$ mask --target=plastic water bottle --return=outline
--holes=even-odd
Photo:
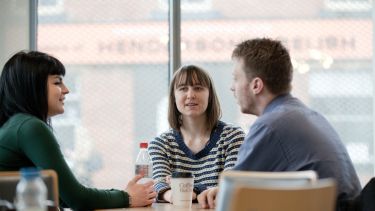
[[[19,182],[16,187],[16,197],[15,201],[16,209],[20,211],[46,211],[47,209],[46,203],[47,197],[47,190],[46,186],[41,177],[40,172],[37,168],[21,168],[21,178]]]
[[[139,179],[139,183],[144,183],[148,181],[152,180],[152,165],[150,157],[147,150],[148,146],[148,143],[146,142],[141,142],[140,145],[139,154],[138,152],[137,158],[135,164],[135,174],[144,174],[144,176],[140,181]]]

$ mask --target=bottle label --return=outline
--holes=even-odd
[[[135,165],[135,173],[136,175],[140,174],[144,174],[144,177],[147,178],[151,178],[150,174],[151,172],[149,170],[149,165]]]

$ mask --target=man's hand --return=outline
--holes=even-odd
[[[139,207],[146,206],[151,204],[155,201],[156,193],[154,190],[153,186],[154,182],[150,181],[144,184],[137,184],[137,181],[141,179],[144,175],[136,175],[128,184],[126,190],[126,191],[130,197],[131,207]]]
[[[212,209],[215,208],[215,202],[216,196],[218,192],[218,187],[213,187],[211,188],[206,190],[199,194],[197,198],[198,198],[198,203],[199,203],[201,207],[206,209],[208,208]]]

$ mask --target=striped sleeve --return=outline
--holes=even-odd
[[[153,174],[153,179],[155,182],[155,186],[154,184],[155,189],[158,194],[158,201],[162,201],[161,196],[164,192],[170,189],[170,185],[166,182],[166,177],[171,174],[171,170],[170,165],[168,161],[168,154],[166,148],[168,139],[167,138],[167,134],[162,134],[161,136],[157,137],[153,140],[151,141],[149,146],[148,149],[152,162]]]
[[[228,143],[227,147],[225,151],[225,159],[224,170],[227,170],[233,168],[237,160],[238,151],[244,140],[245,134],[241,128],[239,127],[230,127],[223,133],[226,133],[226,138]]]

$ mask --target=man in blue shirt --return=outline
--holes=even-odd
[[[235,48],[232,55],[235,65],[233,76],[232,90],[243,113],[255,115],[259,117],[251,127],[239,151],[237,163],[234,168],[235,170],[258,171],[292,171],[315,170],[320,178],[333,178],[337,181],[338,189],[337,194],[338,200],[344,200],[357,196],[361,189],[360,183],[346,149],[336,132],[327,120],[317,112],[310,109],[299,100],[290,95],[293,69],[288,51],[279,41],[263,38],[244,41]],[[215,204],[215,199],[218,189],[212,188],[202,192],[197,198],[203,208],[213,208]]]

